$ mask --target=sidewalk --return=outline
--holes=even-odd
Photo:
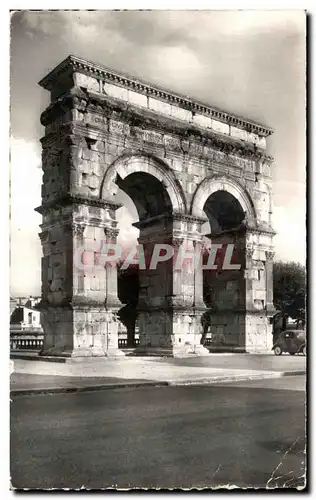
[[[59,363],[40,360],[17,359],[11,360],[13,374],[11,376],[11,394],[16,395],[49,392],[65,392],[124,387],[138,387],[144,385],[190,385],[211,384],[221,382],[275,378],[290,375],[303,375],[306,371],[306,358],[302,356],[287,356],[281,357],[257,355],[225,355],[215,354],[208,357],[199,357],[178,359],[168,358],[131,357],[119,358],[97,358],[93,360],[84,360],[73,363]]]

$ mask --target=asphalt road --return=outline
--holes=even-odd
[[[235,485],[241,487],[295,487],[304,485],[305,457],[305,377],[297,377],[202,387],[164,387],[110,390],[97,392],[15,397],[11,404],[11,466],[12,486],[16,488],[122,488],[204,488],[222,485]]]

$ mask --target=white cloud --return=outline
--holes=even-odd
[[[137,239],[139,235],[139,230],[131,225],[138,220],[137,215],[133,214],[131,210],[125,206],[118,209],[116,213],[116,217],[118,222],[119,233],[118,238],[118,243],[125,247],[132,246],[137,244]]]
[[[41,204],[41,184],[42,172],[40,168],[41,164],[40,153],[40,147],[34,142],[13,138],[11,141],[11,166],[10,170],[11,178],[11,212],[12,224],[20,229],[24,227],[32,227],[34,222],[39,221],[40,217],[33,209],[37,206]]]
[[[168,75],[168,79],[171,83],[171,85],[179,84],[179,81],[183,82],[184,81],[196,80],[201,74],[203,67],[194,52],[184,46],[172,46],[170,47],[156,47],[151,49],[148,53],[148,62],[147,67],[152,68],[153,71],[161,74],[164,72]]]
[[[304,203],[297,202],[285,207],[274,207],[273,222],[274,228],[277,234],[274,239],[274,242],[277,260],[288,261],[296,261],[305,264],[306,260],[306,211]]]
[[[21,295],[32,293],[34,294],[39,293],[40,287],[40,269],[41,247],[38,235],[41,216],[33,210],[41,204],[41,181],[42,173],[39,167],[40,163],[39,148],[35,142],[28,142],[22,139],[13,138],[11,141],[11,163],[10,167],[11,187],[11,222],[10,247],[11,267],[10,271],[11,277],[11,289],[13,293]]]

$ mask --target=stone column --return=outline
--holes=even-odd
[[[106,276],[106,285],[105,302],[106,308],[110,308],[113,309],[122,307],[122,305],[118,298],[117,279],[117,262],[107,261],[105,262]],[[105,243],[111,245],[117,245],[117,237],[119,233],[118,229],[111,227],[104,227]]]
[[[262,317],[265,324],[265,313],[264,309],[256,311],[254,298],[253,269],[253,261],[256,251],[255,244],[247,242],[245,250],[245,310],[244,317],[242,320],[242,331],[240,345],[242,345],[247,353],[255,353],[264,350],[262,347],[263,334],[262,327]],[[247,236],[251,235],[249,231]]]
[[[60,208],[58,215],[44,212],[43,232],[41,236],[44,256],[42,260],[42,314],[44,333],[44,348],[42,354],[67,357],[81,357],[123,355],[118,349],[118,332],[116,314],[120,306],[117,296],[117,278],[115,266],[109,270],[109,266],[100,259],[100,253],[104,240],[104,226],[117,223],[109,218],[109,212],[105,202],[96,208],[92,202],[78,203],[78,197],[74,203],[70,198],[65,206]]]
[[[253,265],[254,245],[246,245],[245,252],[245,269],[244,273],[245,281],[245,301],[246,311],[251,311],[254,309],[253,296],[253,282],[252,273]]]
[[[194,309],[204,311],[206,307],[203,298],[203,246],[202,239],[200,238],[194,240],[194,250],[196,254],[200,256],[200,260],[195,267],[194,278]]]
[[[188,227],[188,217],[177,215],[139,223],[141,234],[138,242],[144,245],[145,250],[150,245],[150,258],[156,244],[168,243],[173,252],[171,258],[158,265],[156,269],[149,269],[151,259],[147,260],[147,270],[140,270],[140,292],[138,308],[139,316],[140,346],[135,351],[141,354],[161,355],[179,357],[193,354],[200,355],[208,355],[209,351],[201,345],[202,328],[201,317],[206,308],[203,302],[202,258],[196,267],[194,263],[194,253],[200,249],[202,237]],[[190,253],[192,262],[189,271],[187,265],[177,265],[178,252]]]
[[[273,284],[272,279],[273,267],[272,254],[263,250],[266,243],[266,234],[258,232],[252,235],[256,242],[252,243],[248,242],[246,249],[246,276],[245,280],[246,290],[245,339],[245,348],[248,353],[270,352],[272,345],[272,329],[270,322],[271,311],[273,310]],[[264,265],[264,271],[265,275],[263,278],[260,270],[258,276],[252,274],[253,263],[258,265],[253,269],[262,269],[262,264]]]
[[[201,320],[202,314],[207,310],[203,300],[203,271],[202,267],[203,263],[201,254],[202,248],[202,237],[196,231],[192,231],[192,222],[178,217],[182,223],[182,235],[179,231],[179,225],[176,225],[173,238],[173,245],[175,253],[173,275],[173,292],[170,301],[172,313],[172,332],[173,356],[200,355],[209,355],[209,351],[201,345],[201,341],[203,330]],[[188,259],[184,259],[181,265],[181,251],[183,257],[187,255]]]
[[[134,225],[140,229],[139,245],[143,248],[145,257],[146,269],[139,268],[139,279],[140,287],[138,308],[139,339],[140,343],[136,350],[137,354],[156,355],[172,355],[172,343],[171,339],[172,329],[172,325],[168,308],[168,298],[171,293],[172,287],[172,258],[153,266],[153,257],[156,245],[165,244],[170,241],[170,221],[168,217],[159,216],[146,220],[142,220]]]
[[[273,264],[274,252],[270,251],[265,251],[266,257],[265,267],[266,281],[266,308],[269,315],[272,316],[275,311],[275,310],[273,302]]]
[[[124,355],[124,353],[118,349],[118,318],[117,314],[122,305],[118,297],[118,290],[117,286],[118,281],[117,274],[117,263],[109,261],[105,263],[105,298],[106,320],[107,346],[107,355]],[[119,231],[118,229],[111,227],[105,227],[104,231],[106,239],[106,244],[110,244],[117,245],[117,238]]]

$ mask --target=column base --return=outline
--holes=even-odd
[[[271,353],[272,351],[273,344],[272,325],[270,324],[268,316],[263,312],[262,315],[257,313],[247,314],[245,320],[245,349],[247,353],[254,354]]]
[[[188,345],[180,346],[176,345],[168,347],[142,346],[138,346],[134,351],[134,355],[143,356],[163,357],[180,358],[196,356],[207,356],[211,354],[208,349],[201,345],[194,345],[196,346]]]
[[[44,346],[40,354],[42,356],[52,356],[68,358],[83,358],[112,357],[125,356],[124,352],[118,348],[118,324],[116,318],[116,310],[107,310],[103,308],[89,307],[64,308],[52,307],[47,310],[43,316],[44,340]]]
[[[207,343],[209,349],[213,352],[243,352],[252,354],[267,353],[271,352],[273,343],[272,326],[269,321],[266,311],[248,311],[240,312],[236,311],[232,312],[225,311],[214,313],[210,315],[210,335],[212,340]]]

